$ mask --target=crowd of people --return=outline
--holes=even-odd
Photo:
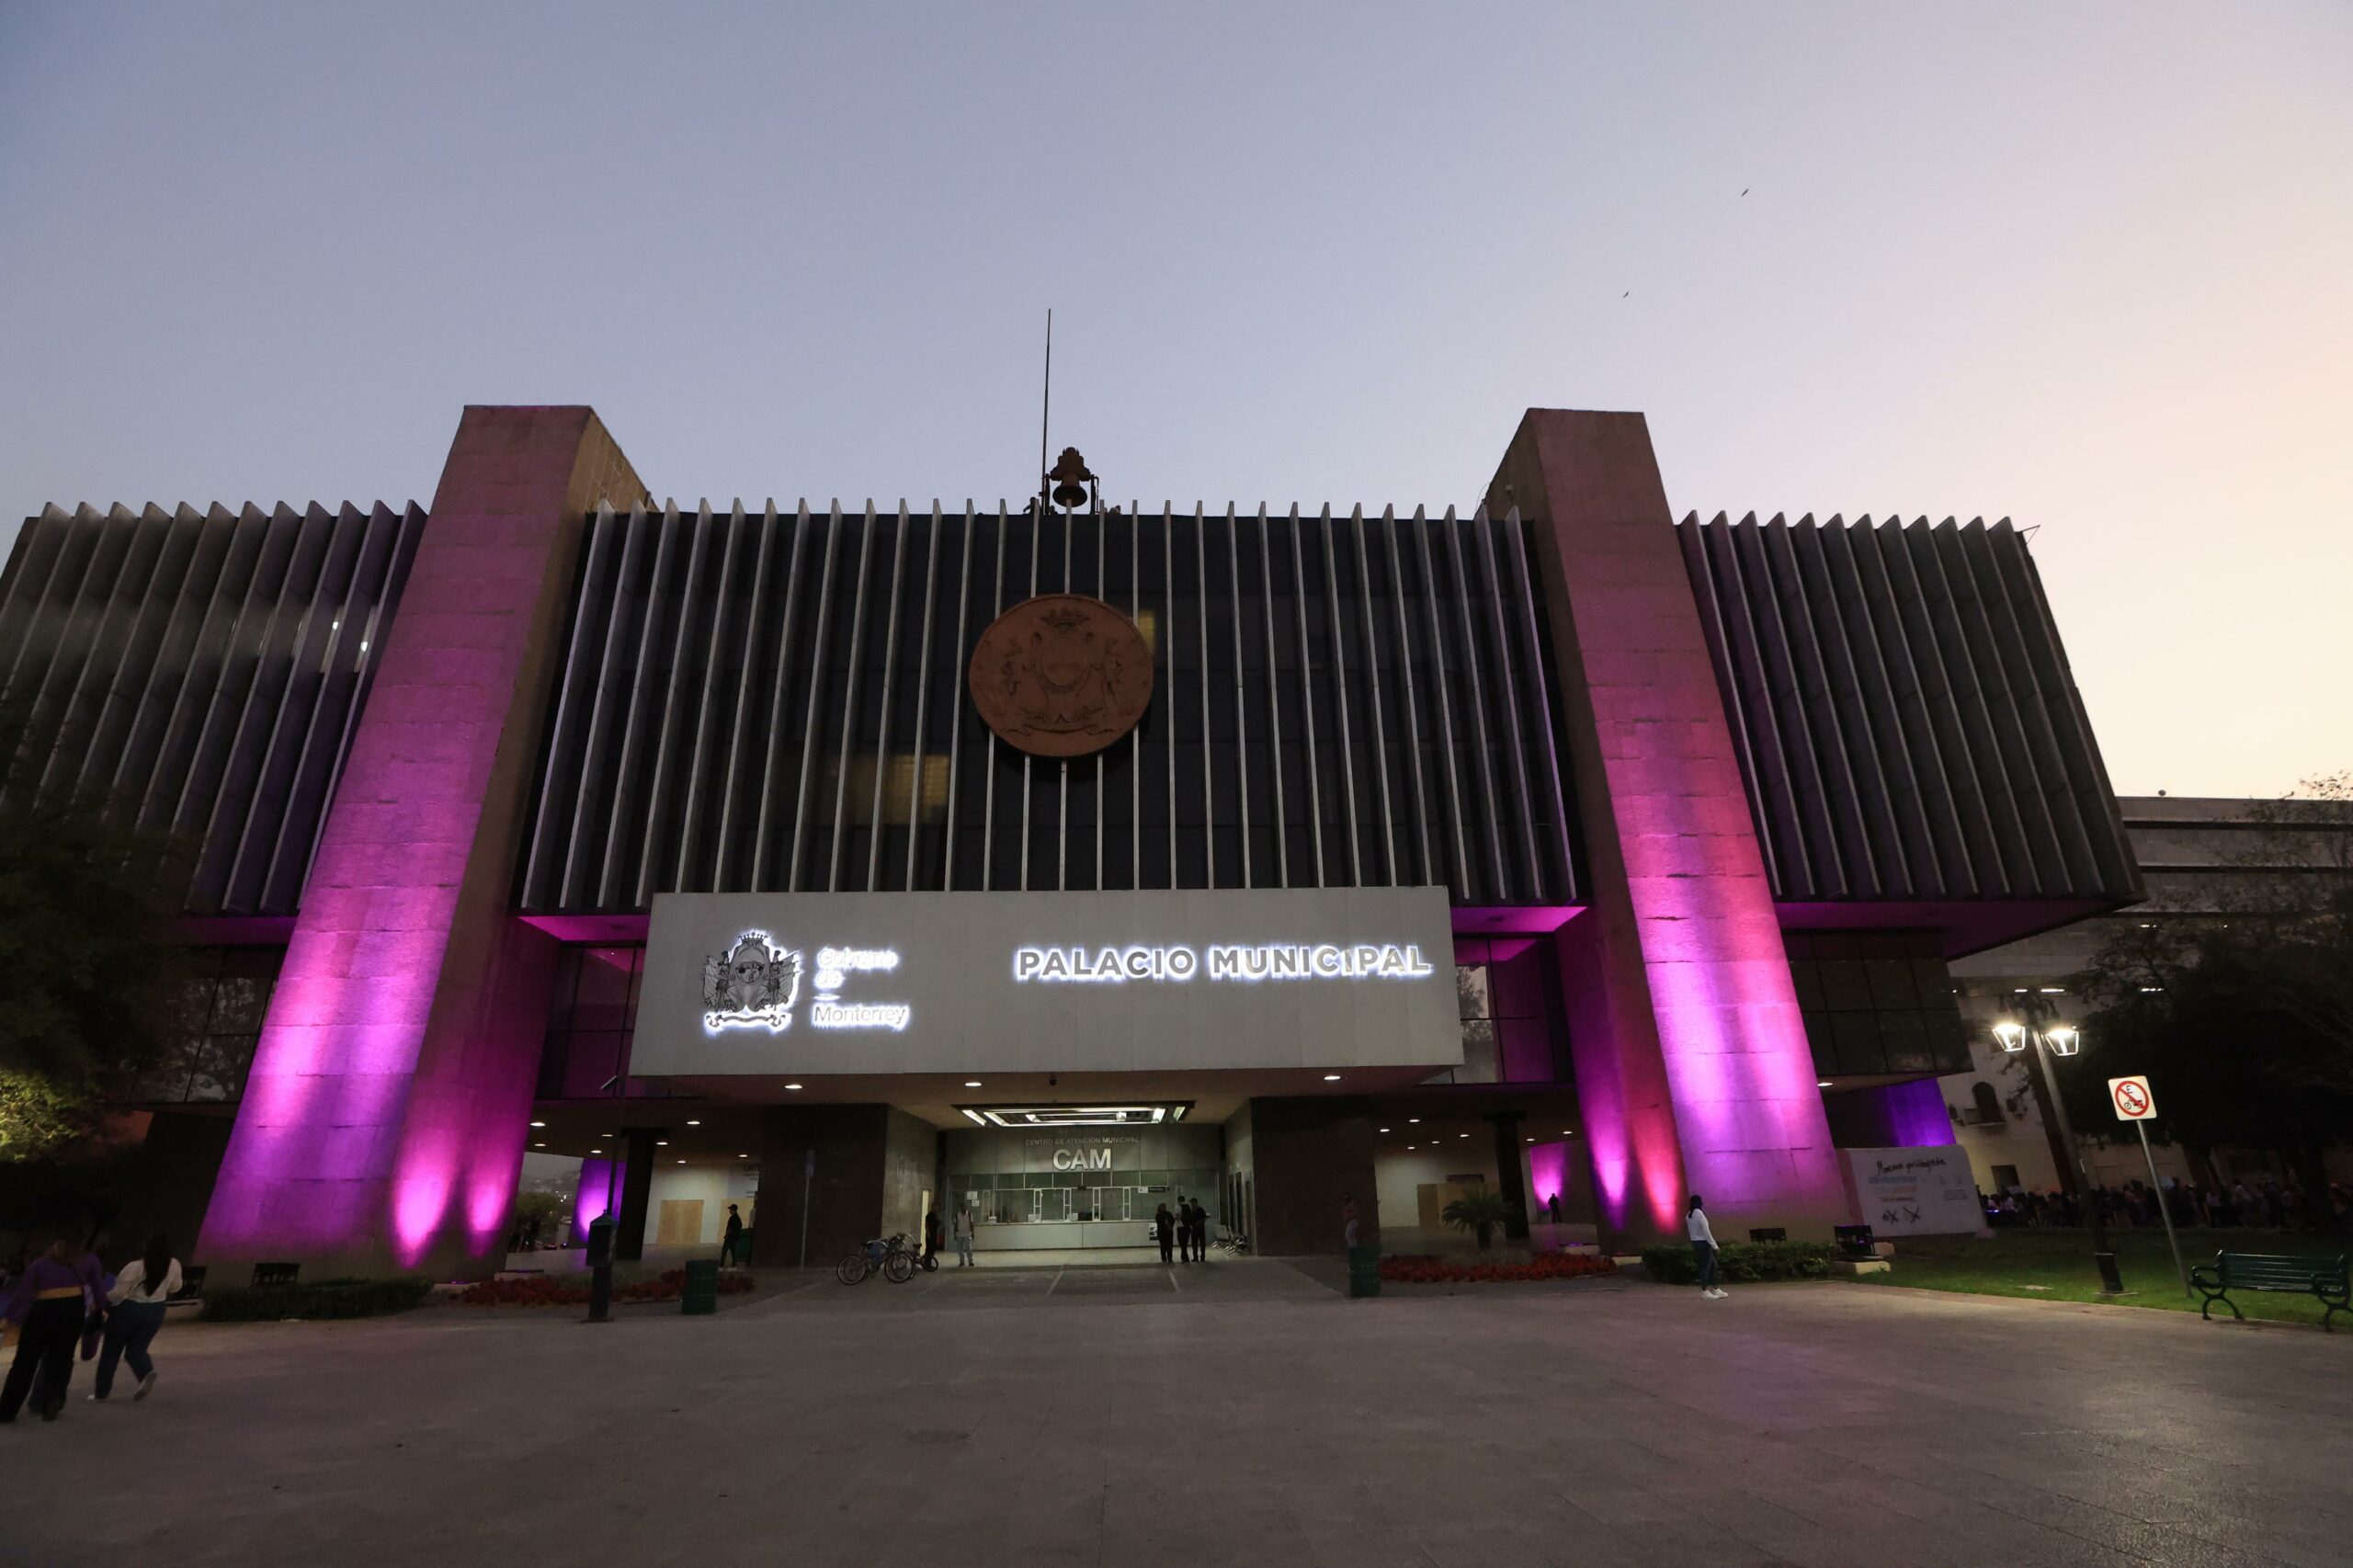
[[[2336,1180],[2315,1194],[2290,1176],[2286,1181],[2266,1176],[2253,1182],[2186,1183],[2176,1177],[2165,1177],[2162,1192],[2135,1178],[2120,1187],[2097,1187],[2089,1195],[2105,1224],[2157,1227],[2168,1212],[2175,1226],[2353,1232],[2353,1190]],[[2085,1195],[2054,1189],[2047,1192],[2016,1187],[1992,1194],[1980,1192],[1981,1204],[1993,1226],[2078,1226],[2086,1222]]]

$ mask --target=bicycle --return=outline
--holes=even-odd
[[[920,1258],[909,1246],[904,1233],[896,1233],[887,1238],[875,1238],[843,1257],[836,1267],[837,1278],[845,1285],[856,1285],[877,1272],[892,1283],[904,1283],[922,1267]]]
[[[1245,1233],[1230,1230],[1216,1244],[1219,1250],[1229,1255],[1239,1256],[1247,1254],[1250,1249],[1250,1241]]]

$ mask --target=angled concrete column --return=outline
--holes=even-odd
[[[1566,722],[1568,756],[1593,883],[1591,907],[1562,930],[1563,971],[1579,1089],[1605,1237],[1616,1244],[1681,1233],[1679,1212],[1687,1191],[1704,1193],[1719,1236],[1735,1237],[1748,1225],[1786,1225],[1792,1235],[1825,1238],[1847,1209],[1726,716],[1643,415],[1531,409],[1515,436],[1486,497],[1491,511],[1518,510],[1535,524]]]
[[[585,511],[605,498],[624,506],[643,497],[642,485],[587,407],[468,407],[461,420],[325,824],[196,1255],[233,1284],[233,1265],[258,1260],[301,1261],[306,1276],[422,1271],[444,1278],[495,1268],[519,1165],[557,945],[514,919],[507,906]]]

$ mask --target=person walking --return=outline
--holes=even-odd
[[[102,1402],[109,1398],[119,1361],[127,1360],[138,1383],[132,1400],[143,1401],[153,1391],[157,1378],[148,1348],[165,1321],[168,1299],[182,1287],[182,1272],[166,1236],[160,1233],[150,1238],[141,1257],[127,1263],[108,1295],[110,1305],[90,1400]]]
[[[1687,1233],[1697,1258],[1700,1291],[1704,1299],[1723,1299],[1728,1293],[1721,1288],[1717,1246],[1699,1193],[1690,1195],[1687,1217]]]
[[[74,1365],[74,1350],[89,1314],[106,1299],[108,1289],[104,1269],[96,1257],[71,1237],[61,1237],[23,1271],[0,1315],[19,1329],[17,1353],[0,1390],[0,1424],[13,1423],[28,1397],[38,1392],[34,1408],[44,1421],[53,1421],[62,1414]]]
[[[973,1267],[972,1254],[974,1235],[973,1218],[970,1206],[958,1207],[953,1219],[952,1227],[955,1244],[960,1259],[959,1267]]]
[[[742,1233],[744,1228],[738,1206],[731,1202],[727,1207],[727,1217],[723,1228],[720,1261],[721,1266],[739,1265],[745,1261],[742,1256]]]
[[[1158,1205],[1154,1223],[1161,1259],[1164,1264],[1174,1261],[1174,1242],[1176,1228],[1174,1218],[1165,1202]]]
[[[1205,1263],[1208,1240],[1209,1216],[1203,1205],[1197,1199],[1189,1200],[1190,1228],[1194,1261]]]

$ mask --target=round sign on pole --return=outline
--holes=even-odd
[[[2154,1119],[2156,1114],[2152,1092],[2145,1075],[2131,1075],[2108,1080],[2112,1105],[2119,1119],[2128,1121],[2143,1121]]]

